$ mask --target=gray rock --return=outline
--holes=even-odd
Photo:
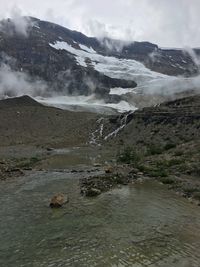
[[[96,188],[90,188],[86,190],[85,193],[86,196],[91,197],[97,196],[101,194],[101,190]]]

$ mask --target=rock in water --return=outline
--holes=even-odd
[[[56,195],[51,199],[50,203],[50,207],[53,208],[59,208],[63,206],[63,205],[69,201],[68,197],[64,197],[64,195],[60,193]]]
[[[97,196],[101,194],[101,190],[96,188],[88,188],[85,192],[85,196],[92,197]]]

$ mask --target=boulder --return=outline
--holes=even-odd
[[[85,196],[92,197],[97,196],[101,194],[101,190],[96,188],[87,188],[89,189],[85,190]]]
[[[55,197],[54,195],[50,202],[50,207],[53,208],[59,208],[63,206],[63,205],[69,201],[68,197],[65,197],[63,194],[59,193],[60,194],[56,194]]]
[[[95,163],[94,162],[93,167],[101,167],[101,164],[99,163]]]
[[[109,174],[114,172],[114,168],[111,166],[109,166],[105,168],[105,173],[108,174]]]
[[[45,149],[50,152],[54,150],[54,148],[48,147]]]

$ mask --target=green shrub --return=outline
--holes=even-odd
[[[186,194],[190,195],[196,192],[199,192],[199,189],[195,187],[187,186],[186,185],[183,189],[183,190]]]
[[[167,171],[161,168],[157,168],[159,169],[155,169],[148,172],[149,176],[157,178],[158,177],[167,177],[168,175]]]
[[[128,164],[133,163],[137,163],[140,159],[141,158],[139,154],[132,148],[130,147],[128,147],[123,150],[125,151],[123,151],[119,154],[117,158],[117,162],[125,163]]]
[[[144,165],[139,164],[138,163],[137,168],[140,172],[144,172],[148,170],[148,169],[149,168]]]
[[[185,153],[184,152],[180,150],[176,150],[178,151],[175,151],[174,156],[181,156]]]
[[[169,160],[161,160],[156,162],[156,166],[159,168],[161,167],[165,168],[163,167],[168,168],[174,166],[179,165],[185,162],[183,161],[185,160],[173,158]]]
[[[164,146],[164,150],[168,150],[176,147],[176,144],[174,143],[168,143]]]
[[[28,158],[20,159],[18,163],[16,165],[17,167],[22,168],[30,167],[35,164],[39,161],[40,161],[40,159],[36,157],[31,157],[33,158]]]
[[[163,177],[159,180],[164,184],[174,184],[175,182],[175,180],[169,177]]]
[[[36,157],[32,157],[31,159],[30,157],[30,163],[35,164],[33,163],[37,163],[40,159]]]
[[[137,164],[137,166],[136,166],[139,171],[143,172],[148,176],[156,178],[161,177],[168,177],[168,173],[163,166],[150,166],[141,164]]]
[[[154,145],[150,145],[147,149],[147,155],[154,155],[161,154],[163,152],[163,148],[160,146]]]
[[[174,158],[168,161],[168,165],[169,167],[182,164],[183,162],[184,164],[184,160],[182,159],[176,159]]]

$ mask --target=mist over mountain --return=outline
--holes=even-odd
[[[175,94],[190,90],[194,91],[199,90],[199,61],[200,49],[184,49],[160,48],[158,45],[147,42],[127,42],[105,38],[100,39],[88,37],[79,32],[70,30],[56,24],[31,17],[17,17],[17,18],[2,20],[0,24],[0,94],[1,98],[27,94],[34,97],[40,98],[47,98],[47,103],[49,98],[60,96],[89,96],[89,100],[90,104],[95,102],[97,105],[124,106],[124,110],[138,108],[138,95],[157,95],[159,96],[155,103],[159,102],[162,96],[171,96]],[[86,98],[82,98],[84,103]],[[145,105],[149,105],[147,100]]]

